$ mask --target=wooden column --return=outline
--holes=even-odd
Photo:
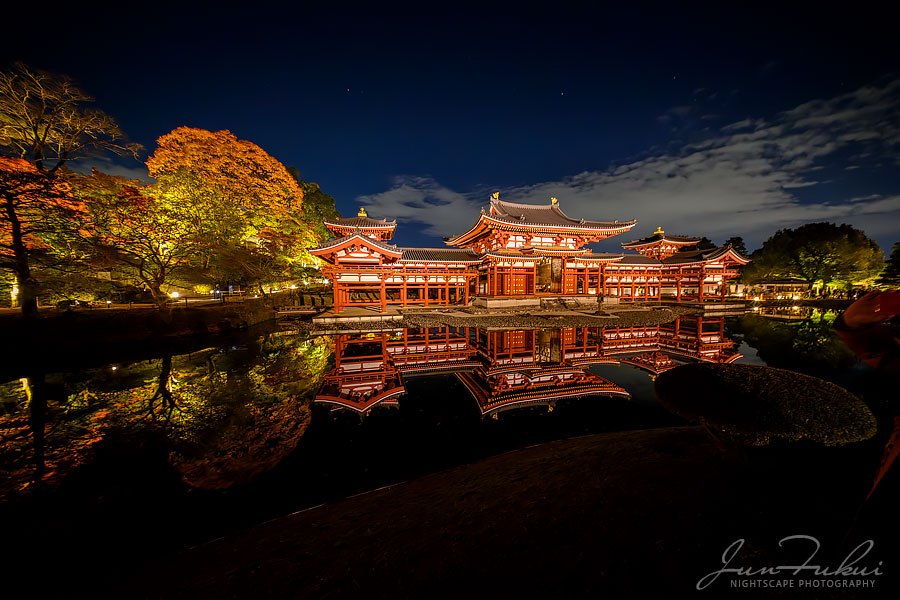
[[[488,296],[495,296],[496,279],[495,272],[495,264],[491,263],[489,267],[487,272],[488,276]]]
[[[339,314],[343,308],[343,304],[340,287],[336,277],[332,280],[333,282],[333,303],[335,315]]]
[[[424,286],[424,306],[428,306],[429,298],[429,275],[426,267],[424,278],[425,279]]]
[[[698,300],[702,305],[704,294],[705,273],[704,268],[701,267],[699,276],[698,277]]]
[[[386,276],[382,273],[380,276],[380,302],[381,314],[386,312],[387,299],[386,292]]]

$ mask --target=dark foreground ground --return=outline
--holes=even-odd
[[[859,542],[871,539],[875,544],[865,557],[858,551],[855,567],[879,568],[885,575],[864,577],[800,575],[741,577],[725,573],[702,592],[707,596],[845,598],[897,597],[900,568],[894,531],[898,473],[891,473],[847,537],[855,513],[867,490],[881,449],[873,442],[850,448],[783,447],[744,454],[722,454],[700,428],[688,427],[591,435],[518,450],[271,521],[144,566],[140,573],[106,590],[112,597],[191,598],[526,598],[633,597],[649,593],[701,595],[696,586],[703,577],[723,567],[723,552],[740,538],[746,541],[729,566],[754,568],[801,564],[814,552],[812,540],[778,541],[799,534],[817,538],[822,548],[808,563],[835,570]],[[793,588],[742,589],[731,586],[732,580],[793,580]],[[874,582],[874,588],[800,588],[801,581],[821,581],[823,586],[866,579]]]

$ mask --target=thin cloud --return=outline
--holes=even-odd
[[[140,180],[144,182],[151,182],[154,180],[149,175],[146,165],[139,163],[132,167],[123,165],[105,157],[89,157],[72,161],[68,164],[73,171],[87,175],[95,168],[99,171],[108,175],[119,176],[131,180]]]
[[[832,98],[812,100],[769,119],[749,118],[725,126],[703,140],[640,159],[551,181],[501,190],[504,200],[544,203],[551,197],[559,198],[566,213],[588,219],[617,220],[638,219],[637,236],[649,233],[658,225],[674,233],[702,235],[721,240],[736,234],[742,236],[756,246],[778,229],[821,220],[851,223],[873,235],[900,237],[900,196],[861,195],[838,202],[810,199],[809,192],[800,197],[797,191],[827,184],[818,172],[825,161],[850,163],[842,156],[851,153],[855,163],[861,155],[898,160],[900,153],[900,78]],[[429,177],[398,177],[391,190],[359,198],[374,213],[424,225],[424,234],[446,236],[462,232],[473,223],[479,209],[487,204],[487,193],[453,191]]]

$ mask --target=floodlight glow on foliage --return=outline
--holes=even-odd
[[[180,294],[176,291],[172,292],[171,291],[170,296],[173,298],[178,298]]]

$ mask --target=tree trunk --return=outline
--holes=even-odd
[[[150,285],[147,285],[156,304],[158,308],[164,310],[168,309],[168,303],[167,305],[168,296],[161,291],[161,285],[158,283],[154,283]]]
[[[30,319],[36,318],[38,314],[37,297],[37,281],[31,276],[26,260],[25,265],[25,274],[24,278],[21,272],[17,270],[18,299],[23,317]]]
[[[29,424],[32,430],[33,442],[33,449],[35,468],[34,481],[40,481],[45,471],[45,436],[47,403],[44,374],[26,378],[26,391],[29,407]]]
[[[11,199],[7,198],[4,209],[6,213],[6,218],[10,223],[14,268],[16,275],[19,301],[23,318],[35,318],[38,312],[37,303],[37,283],[31,274],[28,258],[28,251],[23,238],[21,224]]]

